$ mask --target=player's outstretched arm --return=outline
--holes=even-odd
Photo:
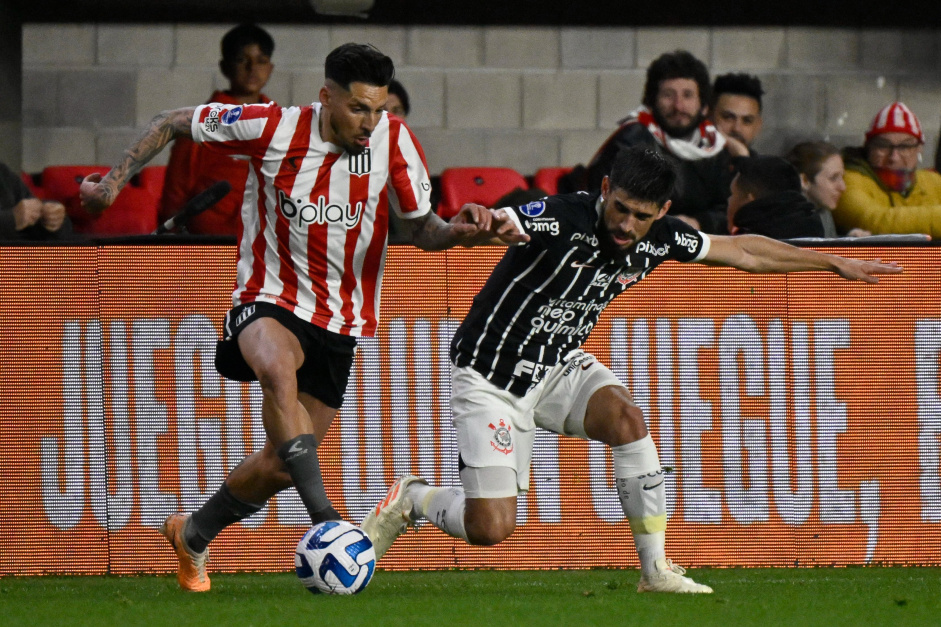
[[[895,262],[883,263],[879,260],[870,261],[839,256],[797,247],[759,235],[740,235],[738,236],[710,236],[710,248],[702,262],[706,264],[735,267],[745,271],[757,273],[781,273],[799,271],[831,271],[848,280],[859,280],[871,283],[878,283],[878,274],[900,274],[904,269]]]
[[[447,223],[434,213],[430,213],[418,219],[407,221],[411,243],[424,250],[441,250],[457,246],[471,247],[481,245],[510,245],[529,241],[529,236],[521,232],[518,227],[505,210],[491,210],[479,205],[469,203],[464,205],[458,213]]]
[[[79,193],[83,207],[93,213],[99,213],[111,205],[124,185],[172,140],[181,136],[191,136],[191,126],[196,107],[165,111],[154,117],[132,146],[125,150],[123,158],[103,177],[97,173],[91,174],[83,180]]]

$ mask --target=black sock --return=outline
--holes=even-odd
[[[184,537],[187,545],[195,552],[200,553],[205,550],[210,541],[216,537],[224,528],[259,511],[264,506],[245,502],[232,495],[226,483],[223,483],[216,493],[208,499],[205,504],[192,514],[184,530]]]
[[[307,510],[313,524],[331,520],[341,520],[340,516],[333,507],[325,491],[316,450],[317,444],[313,434],[302,434],[286,442],[279,447],[278,452],[279,457],[285,462],[296,489]]]

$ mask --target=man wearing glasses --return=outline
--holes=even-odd
[[[864,147],[844,150],[846,189],[833,213],[836,224],[842,230],[861,228],[876,234],[923,233],[935,238],[941,237],[941,174],[917,167],[921,161],[924,136],[918,119],[908,107],[900,102],[893,102],[878,112],[866,134]]]

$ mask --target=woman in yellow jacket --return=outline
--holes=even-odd
[[[874,119],[862,148],[849,148],[844,151],[846,189],[833,213],[837,226],[842,229],[860,228],[879,234],[923,233],[935,238],[941,237],[941,175],[935,172],[917,168],[925,138],[917,118],[902,102],[894,102],[881,110]]]

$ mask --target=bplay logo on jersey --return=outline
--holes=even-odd
[[[220,119],[222,124],[227,125],[233,124],[238,120],[239,120],[243,111],[243,107],[239,106],[232,109],[225,111],[222,115]]]
[[[520,212],[527,217],[533,218],[542,214],[545,210],[545,203],[542,201],[534,201],[520,207]]]
[[[355,209],[348,203],[344,205],[334,204],[328,204],[324,196],[318,197],[316,204],[310,203],[304,203],[303,199],[292,200],[279,188],[278,193],[278,206],[283,216],[289,220],[296,221],[297,227],[302,228],[314,224],[338,224],[350,229],[357,225],[361,218],[364,206],[362,202],[357,203]]]

